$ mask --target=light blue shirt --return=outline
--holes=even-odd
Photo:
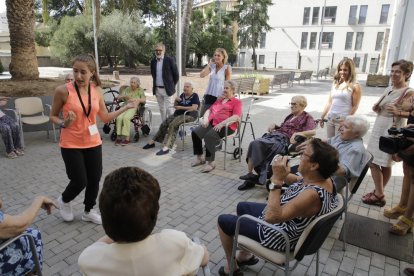
[[[164,57],[161,57],[159,61],[157,57],[156,58],[157,63],[156,66],[156,81],[155,79],[156,86],[164,86],[163,78],[162,77],[162,73],[163,61]]]

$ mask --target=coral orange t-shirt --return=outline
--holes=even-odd
[[[62,109],[65,118],[67,117],[68,111],[73,111],[77,117],[70,126],[61,129],[60,143],[60,147],[65,148],[91,148],[102,144],[102,141],[99,132],[93,135],[90,135],[89,128],[90,125],[96,124],[96,117],[99,111],[100,106],[99,103],[100,97],[93,84],[90,84],[91,102],[91,110],[89,116],[87,117],[83,109],[76,91],[72,83],[72,82],[66,84],[68,91],[68,95],[67,100]],[[81,95],[82,100],[87,113],[88,111],[88,95]]]

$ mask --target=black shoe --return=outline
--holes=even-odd
[[[223,265],[222,268],[221,266],[218,272],[220,276],[226,276],[230,274],[226,273],[225,274],[224,267]],[[239,267],[238,269],[236,269],[233,273],[234,276],[243,276],[243,272],[242,272]]]
[[[243,180],[254,181],[258,181],[259,177],[259,176],[250,172],[245,175],[240,176],[239,179]]]
[[[246,180],[243,184],[238,187],[238,190],[242,191],[254,188],[255,187],[255,183],[253,182],[247,181]]]
[[[245,261],[238,261],[236,258],[236,262],[238,266],[238,267],[249,266],[251,266],[257,264],[259,261],[259,259],[253,255],[251,258]]]
[[[169,149],[165,150],[165,151],[162,149],[155,154],[159,156],[160,155],[164,155],[169,153]]]
[[[143,149],[147,149],[154,148],[155,147],[155,143],[153,144],[146,144],[143,148]]]

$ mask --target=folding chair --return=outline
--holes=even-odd
[[[288,235],[280,228],[250,215],[243,215],[238,218],[236,228],[233,245],[230,268],[230,276],[235,269],[235,258],[237,248],[248,251],[260,258],[275,265],[285,271],[285,275],[289,275],[291,271],[293,271],[301,260],[307,255],[311,255],[316,253],[316,275],[319,275],[319,249],[322,245],[330,232],[334,224],[344,211],[345,207],[344,200],[341,194],[337,193],[338,205],[335,209],[328,213],[314,219],[305,229],[301,235],[293,251],[290,251],[290,245]],[[240,234],[239,235],[240,223],[243,219],[251,220],[268,227],[282,234],[282,235],[286,241],[286,251],[278,251],[266,248],[258,242]],[[295,264],[290,268],[290,261],[294,260],[296,260]]]
[[[340,182],[346,181],[345,182],[345,212],[344,210],[345,217],[343,227],[344,229],[342,239],[343,237],[343,249],[345,252],[346,248],[346,236],[347,214],[347,206],[355,193],[356,193],[366,174],[372,161],[373,161],[373,156],[370,152],[366,151],[365,154],[365,158],[366,162],[363,169],[361,173],[358,177],[354,177],[349,180],[349,183],[344,177],[343,180],[339,179],[334,180]],[[350,194],[349,192],[350,189]]]
[[[0,252],[7,248],[10,244],[23,237],[27,237],[30,246],[30,250],[32,254],[32,258],[35,265],[36,275],[41,276],[42,276],[41,268],[39,260],[37,253],[35,244],[33,236],[29,233],[24,233],[20,235],[13,238],[11,238],[5,241],[4,243],[0,244]]]
[[[49,116],[45,115],[45,110],[41,98],[37,97],[24,97],[15,99],[15,112],[16,120],[19,124],[21,135],[22,145],[24,148],[23,124],[32,125],[39,125],[44,124],[49,122]],[[56,143],[57,139],[55,128],[55,125],[51,122],[54,135],[54,140]],[[45,106],[49,108],[49,112],[50,114],[51,106],[47,104]],[[49,130],[47,130],[47,137],[49,137]]]

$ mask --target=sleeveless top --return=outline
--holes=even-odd
[[[317,217],[330,212],[337,207],[338,203],[334,181],[332,179],[333,187],[333,192],[331,193],[321,187],[314,185],[303,185],[303,180],[300,181],[289,186],[289,188],[281,195],[280,204],[282,206],[297,196],[303,191],[309,189],[315,190],[318,194],[322,204],[321,209],[318,214],[311,217],[310,218],[298,217],[288,221],[274,224],[274,225],[279,227],[286,232],[289,238],[291,250],[295,248],[300,236],[308,225]],[[261,244],[267,248],[279,251],[284,251],[286,246],[285,240],[281,234],[265,226],[258,224],[258,231]],[[264,219],[266,209],[265,207],[259,219]]]
[[[337,86],[334,84],[332,85],[331,94],[332,99],[332,103],[331,107],[329,111],[329,114],[334,115],[338,115],[342,117],[345,116],[349,115],[352,109],[352,100],[353,88],[349,87],[348,83],[344,82]]]
[[[210,67],[211,72],[210,73],[210,77],[207,89],[206,90],[205,95],[211,95],[217,97],[218,97],[222,96],[224,88],[225,75],[225,71],[226,69],[231,70],[231,69],[230,65],[224,65],[217,73],[216,70],[216,65],[214,62]]]
[[[69,111],[73,111],[77,117],[70,126],[61,129],[60,146],[62,148],[90,148],[98,146],[102,144],[102,141],[99,132],[94,135],[90,135],[88,127],[91,125],[96,124],[96,117],[99,111],[99,101],[100,99],[99,94],[92,83],[90,84],[91,100],[91,111],[88,118],[84,112],[76,91],[72,82],[66,84],[68,95],[66,102],[63,106],[62,109],[65,119]],[[88,111],[88,95],[80,95],[85,106],[86,112]]]

